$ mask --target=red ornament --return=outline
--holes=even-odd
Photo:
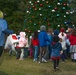
[[[37,2],[35,0],[35,4],[37,4]]]
[[[68,4],[64,3],[63,6],[66,6]]]
[[[54,10],[57,10],[59,8],[55,7]]]
[[[32,7],[35,8],[34,4]]]
[[[44,4],[40,4],[41,8],[43,5]]]
[[[48,23],[48,26],[50,26],[50,23]]]

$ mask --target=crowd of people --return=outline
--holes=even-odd
[[[68,26],[67,30],[64,29],[66,28],[62,28],[59,30],[55,29],[57,30],[53,30],[52,28],[48,28],[48,30],[46,30],[46,28],[43,24],[40,28],[40,32],[37,33],[37,30],[32,36],[31,43],[32,47],[33,45],[32,50],[34,50],[34,61],[40,60],[39,61],[39,63],[43,62],[47,62],[48,59],[52,60],[53,62],[54,60],[54,69],[57,70],[59,65],[59,60],[62,60],[64,63],[66,60],[66,59],[70,58],[72,62],[76,62],[76,28],[71,27],[73,26]],[[39,54],[39,59],[38,56],[38,52]]]
[[[29,51],[28,56],[32,57],[34,62],[38,61],[38,63],[47,62],[49,59],[53,61],[54,65],[54,69],[55,71],[59,69],[59,64],[60,58],[63,62],[67,61],[65,60],[69,58],[74,62],[76,62],[76,28],[71,27],[73,26],[68,26],[67,30],[64,28],[62,28],[59,30],[56,29],[54,30],[51,28],[46,29],[46,27],[47,26],[43,25],[40,27],[40,31],[38,32],[39,31],[34,31],[33,35],[32,33],[29,39],[29,36],[28,38],[25,32],[21,31],[19,34],[19,36],[15,35],[13,30],[9,30],[7,24],[6,20],[3,19],[3,14],[0,10],[0,57],[2,56],[4,45],[6,50],[6,48],[9,48],[9,52],[10,54],[8,55],[11,55],[11,53],[13,50],[14,49],[16,53],[16,59],[23,60],[24,60],[24,59],[26,55],[26,50]],[[5,43],[4,39],[5,41],[5,36],[6,34],[10,34],[9,35]],[[12,38],[11,40],[9,39]],[[6,42],[9,41],[8,43]]]

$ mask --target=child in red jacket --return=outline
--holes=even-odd
[[[35,30],[34,35],[32,39],[32,43],[34,50],[34,61],[37,61],[38,59],[38,52],[39,48],[38,50],[39,43],[38,38],[38,32],[36,31]]]

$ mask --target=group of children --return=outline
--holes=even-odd
[[[43,24],[40,28],[40,32],[36,31],[33,33],[29,40],[27,40],[29,39],[24,36],[26,36],[25,32],[20,32],[20,36],[15,36],[14,34],[10,35],[12,36],[13,39],[12,40],[12,47],[14,46],[15,49],[17,53],[16,55],[18,56],[16,58],[20,60],[23,60],[24,58],[24,50],[26,50],[26,48],[29,50],[29,56],[32,57],[34,62],[37,61],[40,63],[45,62],[47,62],[47,59],[51,59],[54,63],[54,68],[55,72],[57,70],[59,70],[59,62],[60,58],[64,63],[65,61],[68,57],[71,57],[72,61],[76,61],[76,38],[75,40],[76,36],[76,28],[74,28],[68,27],[68,32],[65,32],[65,29],[63,28],[62,27],[59,32],[59,30],[54,30],[53,32],[52,28],[49,28],[47,32],[46,29],[46,28]],[[9,46],[11,45],[10,44],[9,42],[8,44],[5,44],[5,48],[9,47],[9,48],[14,49]],[[29,45],[26,47],[27,43]],[[14,39],[15,40],[16,38],[16,41],[14,41],[13,40]],[[8,38],[10,36],[9,34]],[[7,43],[8,39],[6,42]]]
[[[53,31],[52,28],[49,28],[47,33],[46,28],[43,24],[40,28],[40,32],[35,31],[33,35],[32,36],[31,38],[30,36],[30,40],[29,42],[27,35],[26,37],[26,33],[22,31],[22,32],[19,33],[19,36],[13,33],[15,32],[13,30],[9,30],[8,27],[7,21],[3,19],[4,17],[3,13],[4,12],[0,11],[0,57],[2,56],[3,50],[3,46],[5,49],[9,49],[9,52],[11,56],[13,49],[16,53],[16,59],[23,60],[24,60],[24,58],[26,54],[26,50],[29,50],[29,54],[31,58],[32,57],[35,59],[32,61],[36,62],[34,61],[39,61],[39,63],[46,62],[47,62],[47,59],[49,59],[53,60],[54,64],[54,69],[55,71],[58,70],[59,64],[59,60],[62,59],[62,61],[65,61],[66,58],[70,57],[73,62],[76,62],[76,28],[68,27],[68,32],[65,32],[65,29],[63,28],[60,29],[60,31],[56,30]],[[5,35],[8,34],[9,36],[7,37],[6,44],[5,41]],[[4,45],[4,43],[5,44],[5,48]]]

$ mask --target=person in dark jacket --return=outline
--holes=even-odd
[[[60,54],[61,52],[62,54],[62,47],[60,42],[59,41],[59,37],[56,35],[53,36],[52,48],[51,59],[53,60],[54,64],[54,69],[55,71],[60,68],[58,68],[59,66]]]
[[[54,34],[53,38],[52,47],[51,59],[53,60],[54,69],[55,71],[59,69],[59,64],[60,56],[62,53],[62,47],[60,41],[59,43],[60,40],[58,36],[59,35],[59,31],[58,30],[54,30]]]
[[[0,58],[2,56],[4,43],[5,41],[5,35],[8,34],[13,34],[15,32],[13,30],[9,30],[7,24],[6,20],[3,19],[4,16],[2,11],[0,11]]]

